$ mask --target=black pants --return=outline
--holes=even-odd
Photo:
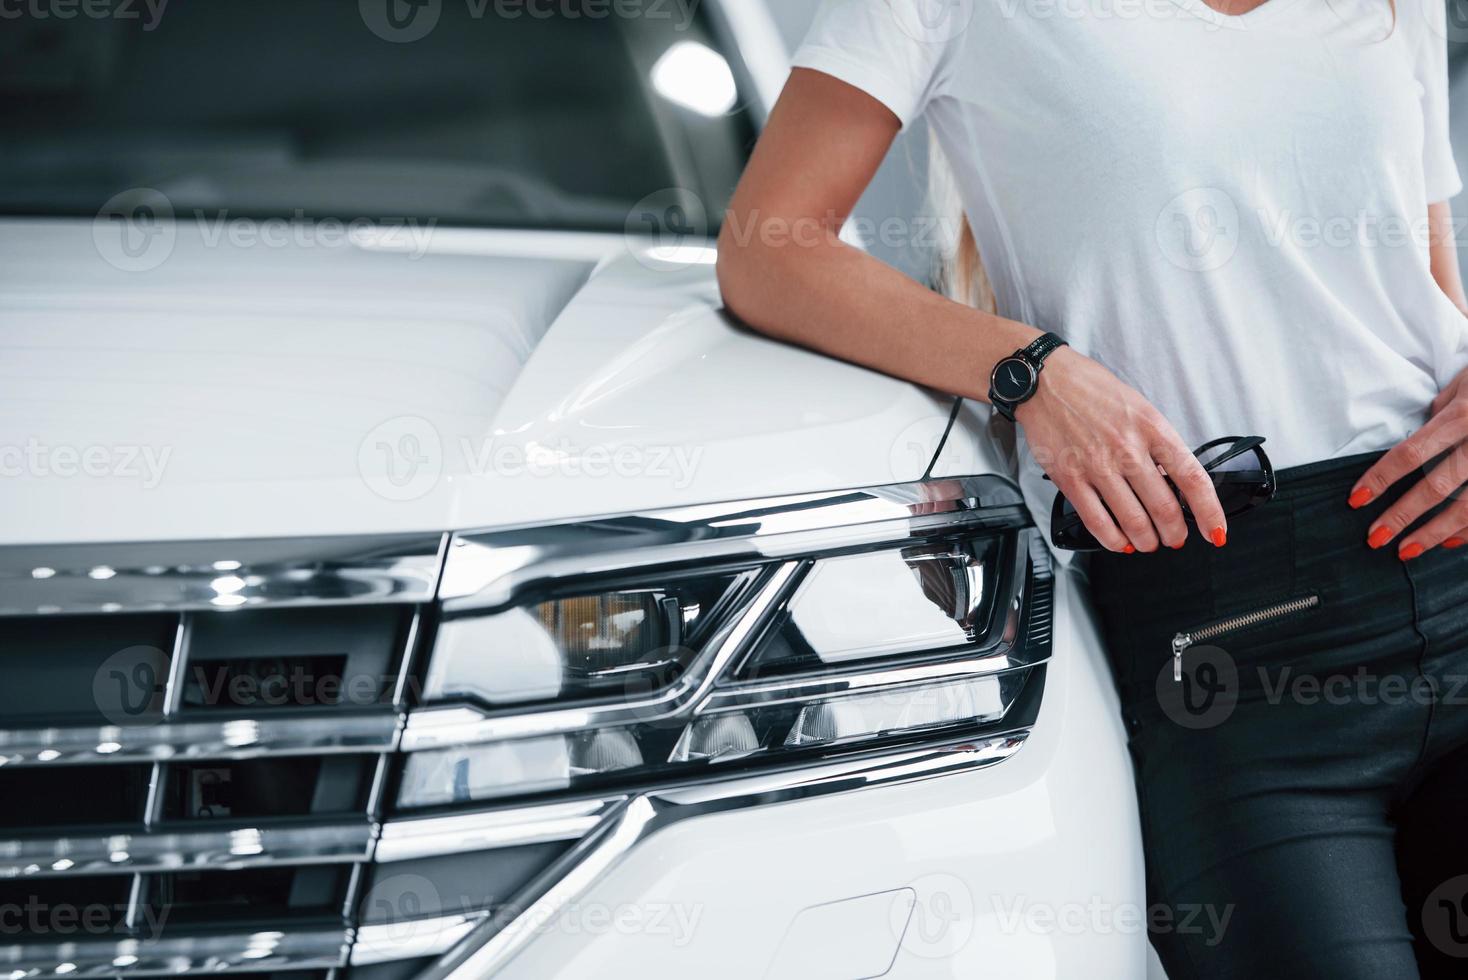
[[[1346,505],[1350,489],[1376,456],[1335,461],[1282,472],[1277,499],[1232,523],[1226,549],[1194,539],[1181,551],[1136,556],[1094,555],[1086,563],[1121,697],[1136,770],[1148,865],[1149,930],[1172,980],[1207,977],[1360,980],[1468,977],[1468,551],[1435,551],[1412,563],[1400,562],[1394,545],[1377,552],[1365,545],[1371,523],[1403,489],[1358,513]],[[1183,680],[1173,680],[1173,640],[1179,633],[1194,635],[1182,658]],[[1203,628],[1236,619],[1233,627],[1214,634]]]

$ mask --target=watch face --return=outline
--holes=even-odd
[[[1028,398],[1033,392],[1036,379],[1035,372],[1029,363],[1023,359],[1011,357],[999,362],[993,376],[993,384],[995,395],[1007,402],[1019,402]]]

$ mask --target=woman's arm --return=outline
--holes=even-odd
[[[899,132],[899,119],[864,92],[820,72],[796,69],[761,138],[732,202],[720,238],[719,278],[727,304],[740,318],[763,333],[967,398],[986,399],[990,369],[997,361],[1034,341],[1043,331],[958,305],[838,238],[839,233]]]
[[[990,373],[997,362],[1040,336],[1040,329],[954,303],[839,239],[839,232],[896,137],[901,123],[886,107],[859,89],[819,72],[797,68],[777,104],[727,213],[720,238],[718,274],[727,307],[751,326],[771,336],[969,399],[987,400]],[[1038,394],[1015,413],[1037,458],[1104,546],[1115,551],[1181,547],[1189,533],[1180,506],[1158,467],[1165,469],[1185,494],[1199,525],[1217,545],[1226,538],[1226,521],[1209,477],[1167,421],[1137,393],[1095,362],[1066,347],[1048,359]]]

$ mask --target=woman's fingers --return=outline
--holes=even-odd
[[[1464,510],[1465,485],[1468,481],[1468,444],[1449,455],[1387,510],[1372,526],[1368,539],[1369,546],[1380,549],[1397,540],[1399,552],[1404,559],[1415,558],[1445,540],[1468,519],[1468,510]],[[1404,538],[1403,533],[1425,515],[1450,499],[1458,502],[1422,528]]]
[[[1180,493],[1204,538],[1217,547],[1223,547],[1227,542],[1228,520],[1212,479],[1197,456],[1186,448],[1175,432],[1164,431],[1160,436],[1161,444],[1154,449],[1154,458],[1167,472],[1173,484]]]
[[[1352,507],[1360,508],[1379,498],[1391,487],[1442,454],[1468,440],[1468,401],[1457,399],[1439,409],[1422,428],[1384,455],[1362,478],[1353,489],[1349,502]],[[1398,533],[1408,525],[1402,524],[1396,528]]]
[[[1075,480],[1064,487],[1057,486],[1074,507],[1086,527],[1105,549],[1118,553],[1128,553],[1136,549],[1121,530],[1095,490],[1088,484]]]
[[[1440,546],[1451,551],[1468,546],[1468,501],[1459,500],[1402,539],[1399,548],[1399,555],[1404,560],[1412,560]]]
[[[1162,474],[1153,458],[1149,457],[1127,472],[1128,483],[1145,509],[1162,543],[1173,549],[1179,549],[1186,543],[1188,532],[1184,512],[1176,494]]]
[[[1154,552],[1160,547],[1160,539],[1151,517],[1127,479],[1118,472],[1112,472],[1096,478],[1094,486],[1100,493],[1106,505],[1130,543],[1138,550],[1145,552]]]

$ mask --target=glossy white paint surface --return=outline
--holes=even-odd
[[[104,260],[91,220],[0,220],[0,539],[8,543],[289,536],[486,527],[679,504],[891,482],[921,477],[946,422],[948,402],[891,379],[756,337],[722,318],[708,250],[684,250],[662,263],[620,236],[568,236],[560,259],[545,233],[446,231],[418,243],[326,246],[235,244],[190,221],[176,224],[170,253],[155,269],[127,272]]]
[[[729,979],[774,976],[831,977],[834,957],[802,942],[798,961],[790,961],[786,935],[807,909],[880,893],[893,893],[888,927],[903,938],[888,976],[907,978],[993,977],[1008,980],[1139,980],[1147,975],[1141,852],[1123,733],[1097,637],[1071,578],[1061,577],[1057,593],[1056,647],[1039,720],[1030,742],[1012,759],[978,773],[697,819],[673,826],[646,841],[562,917],[541,925],[538,939],[501,974],[509,980],[637,977],[641,980],[681,980],[691,974]],[[866,902],[847,906],[849,931],[872,929]],[[902,927],[905,888],[917,893],[911,919]]]

